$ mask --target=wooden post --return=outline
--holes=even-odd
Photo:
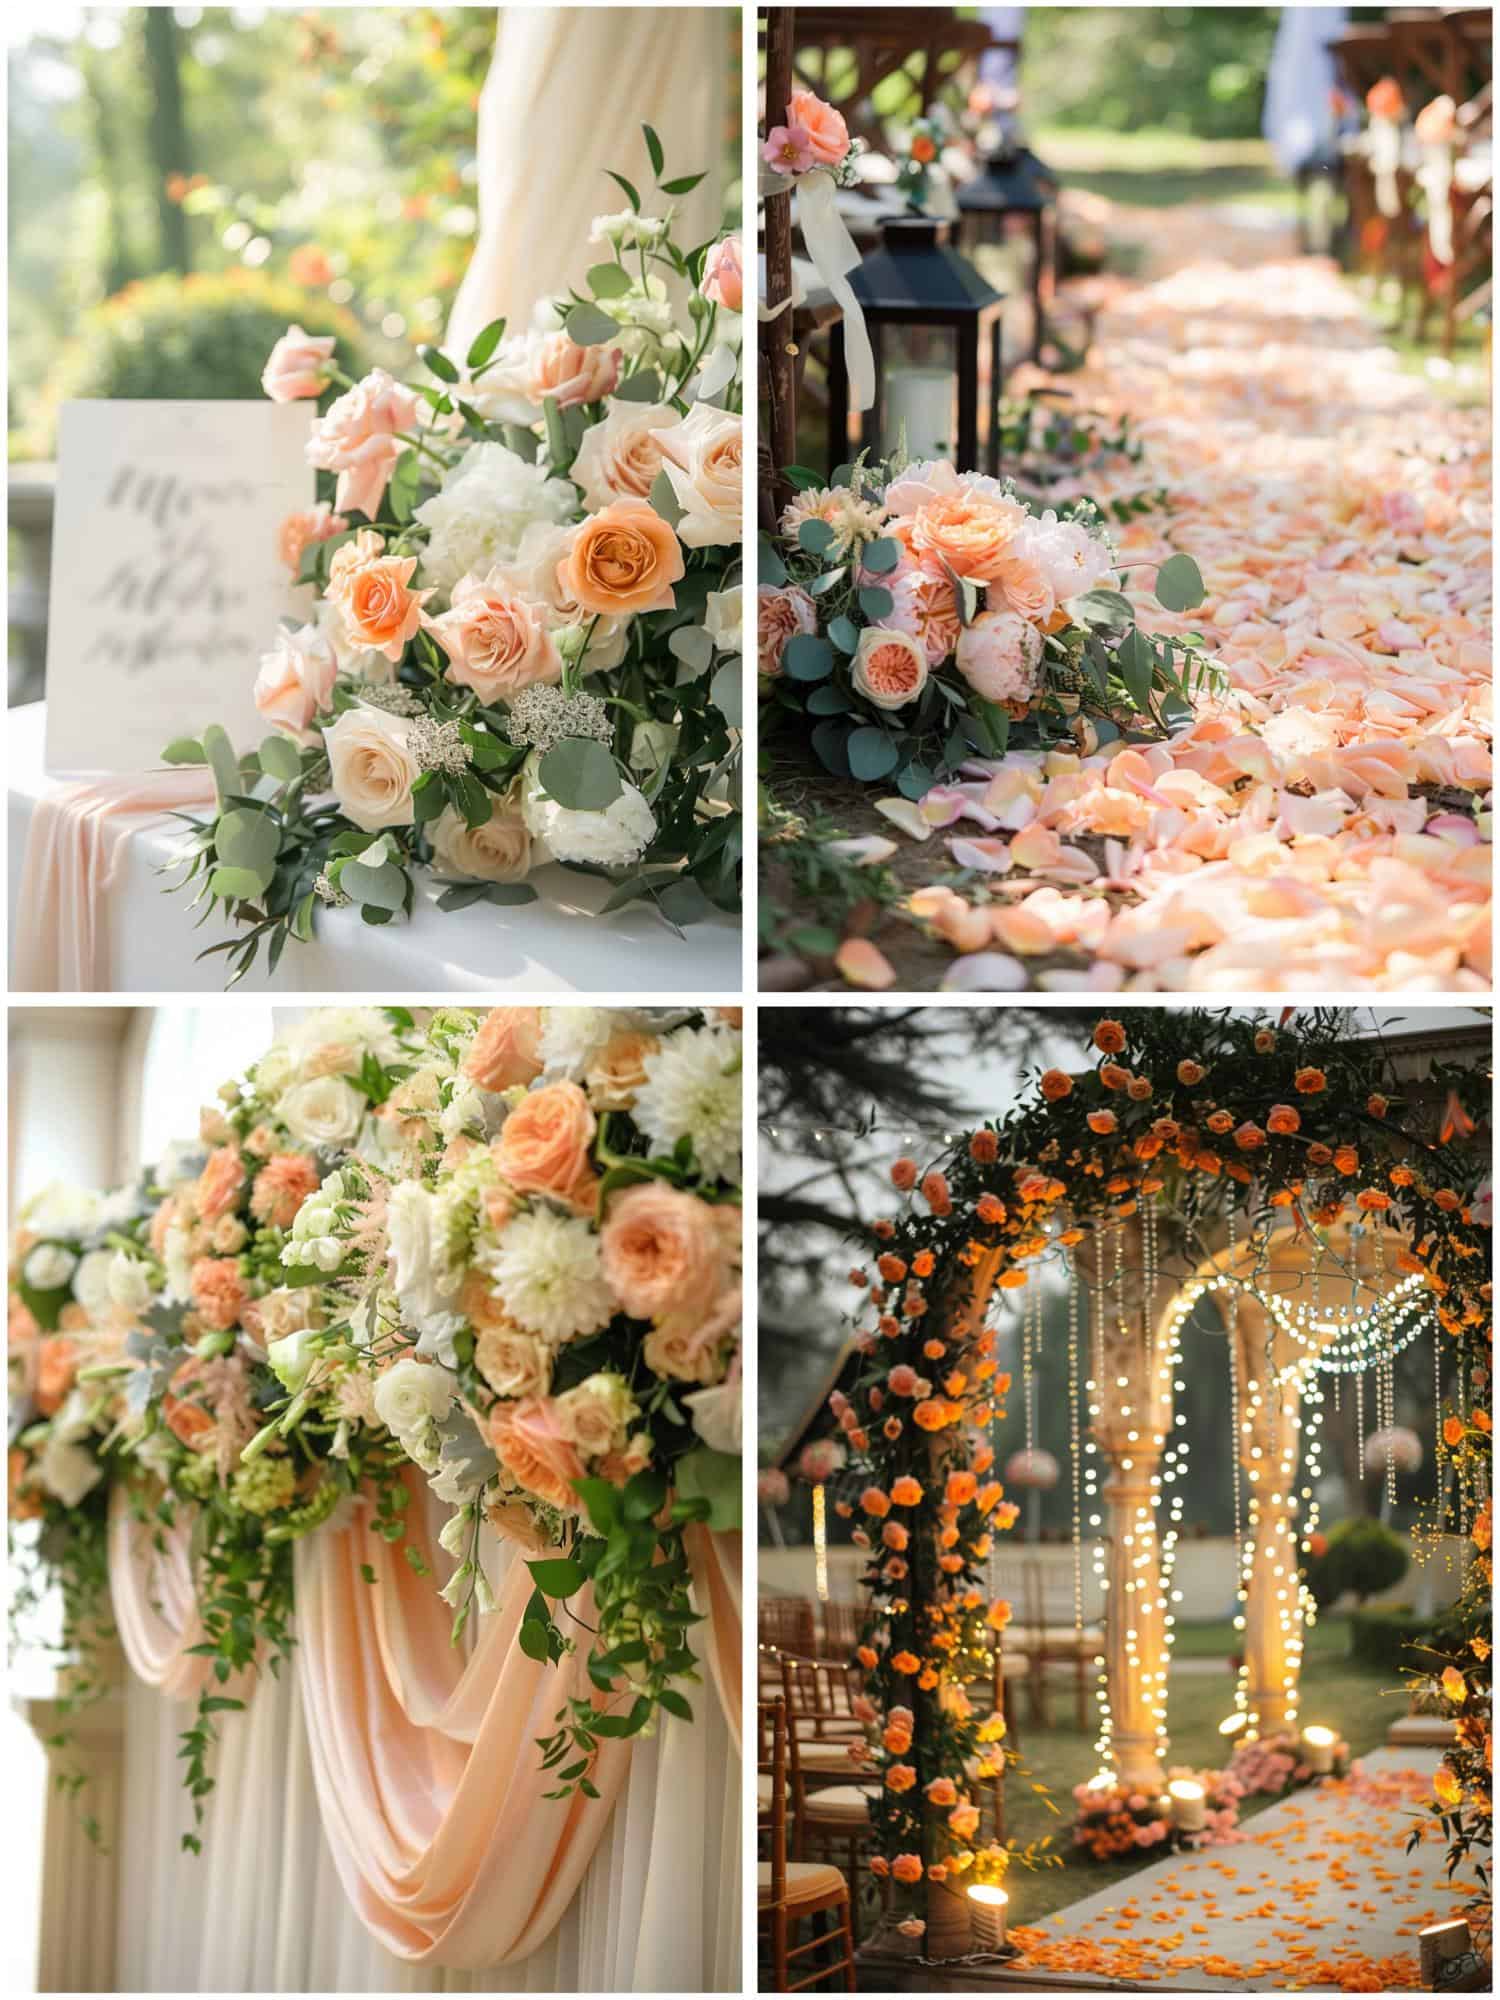
[[[761,527],[772,530],[791,493],[781,474],[796,458],[796,353],[793,335],[791,191],[768,196],[764,206],[763,241],[766,269],[764,307],[775,316],[761,322],[760,339],[763,396],[766,413],[758,481]],[[766,59],[766,128],[785,122],[793,83],[794,9],[767,8]]]

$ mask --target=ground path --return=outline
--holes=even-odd
[[[1466,1891],[1445,1878],[1445,1847],[1432,1830],[1409,1856],[1405,1844],[1429,1792],[1438,1752],[1385,1749],[1359,1760],[1351,1776],[1295,1793],[1244,1823],[1238,1840],[1163,1860],[1031,1928],[1011,1933],[1026,1950],[1014,1970],[1068,1972],[1187,1990],[1419,1991],[1417,1933],[1422,1926],[1461,1913]]]
[[[1020,752],[930,796],[927,816],[942,823],[921,847],[928,881],[953,869],[947,843],[985,830],[1010,847],[967,900],[988,905],[992,935],[983,953],[949,971],[953,985],[1191,991],[1483,990],[1488,986],[1490,623],[1488,415],[1458,407],[1401,364],[1331,264],[1290,255],[1278,234],[1214,210],[1174,210],[1150,219],[1144,284],[1109,283],[1087,371],[1063,378],[1082,406],[1127,410],[1146,449],[1145,482],[1167,486],[1172,503],[1118,534],[1145,625],[1202,632],[1228,674],[1228,691],[1170,743],[1101,753],[1073,771]],[[1209,590],[1203,606],[1174,620],[1153,605],[1152,566],[1176,549],[1196,557]],[[941,893],[914,906],[956,942],[966,928]],[[1141,486],[1143,470],[1128,466],[1086,482],[1101,496]]]

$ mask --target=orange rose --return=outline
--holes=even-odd
[[[865,1490],[861,1497],[860,1504],[863,1511],[875,1518],[881,1518],[889,1513],[891,1503],[887,1495],[878,1487],[870,1487]]]
[[[907,1274],[908,1267],[904,1260],[891,1251],[881,1255],[876,1264],[882,1277],[889,1283],[899,1283]]]
[[[891,1659],[891,1665],[894,1671],[908,1676],[917,1672],[921,1662],[909,1651],[904,1649],[895,1653]]]
[[[385,557],[383,538],[367,528],[338,550],[330,562],[326,596],[340,608],[347,632],[360,646],[380,652],[387,658],[398,663],[408,643],[420,629],[422,607],[432,590],[413,591],[407,587],[417,565],[417,557]]]
[[[1369,1115],[1376,1118],[1383,1118],[1387,1115],[1388,1107],[1388,1100],[1382,1095],[1374,1093],[1367,1098],[1366,1110]]]
[[[490,1413],[489,1440],[501,1463],[519,1485],[562,1512],[577,1513],[580,1504],[572,1482],[584,1477],[584,1467],[571,1441],[564,1434],[555,1404],[548,1397],[534,1396],[513,1402],[499,1401]]]
[[[912,1885],[923,1880],[924,1869],[921,1857],[912,1853],[904,1853],[897,1856],[891,1864],[891,1873],[896,1880],[908,1885]]]
[[[558,589],[587,612],[613,617],[676,607],[673,585],[685,575],[685,564],[675,531],[648,505],[637,501],[617,501],[580,525],[567,556],[557,566]]]
[[[894,1792],[901,1793],[911,1790],[916,1782],[916,1771],[909,1765],[898,1763],[888,1767],[885,1776],[885,1786]]]
[[[948,1422],[947,1405],[943,1402],[928,1398],[916,1404],[912,1413],[913,1419],[919,1427],[929,1432],[935,1432],[943,1428]]]
[[[1107,1090],[1120,1090],[1125,1089],[1130,1080],[1129,1072],[1115,1063],[1107,1062],[1099,1070],[1099,1080]]]
[[[1295,1134],[1301,1127],[1300,1113],[1293,1107],[1281,1104],[1272,1106],[1267,1118],[1267,1129],[1270,1133],[1280,1135]]]
[[[1071,1077],[1060,1069],[1052,1068],[1044,1072],[1040,1081],[1040,1087],[1043,1098],[1049,1102],[1057,1102],[1069,1096],[1073,1089],[1073,1082]]]
[[[957,1790],[952,1780],[944,1775],[931,1781],[925,1789],[926,1798],[931,1805],[942,1807],[950,1807],[957,1804],[958,1798]]]
[[[1373,1212],[1382,1212],[1389,1209],[1391,1205],[1390,1197],[1381,1190],[1373,1189],[1363,1189],[1356,1195],[1356,1204],[1360,1209]]]
[[[979,1220],[989,1224],[999,1224],[1005,1221],[1007,1212],[1003,1203],[994,1194],[984,1193],[976,1205],[975,1212]]]
[[[1147,1102],[1152,1094],[1152,1085],[1150,1079],[1142,1075],[1131,1076],[1126,1086],[1127,1094],[1134,1102]]]
[[[1232,1114],[1224,1110],[1220,1109],[1211,1113],[1206,1121],[1209,1130],[1217,1134],[1227,1133],[1232,1127],[1234,1122]]]
[[[891,1491],[891,1499],[895,1504],[906,1507],[919,1505],[923,1497],[923,1488],[917,1480],[909,1475],[903,1475],[894,1482]]]
[[[1357,1171],[1359,1166],[1359,1154],[1353,1146],[1345,1145],[1337,1148],[1333,1155],[1333,1165],[1342,1174],[1349,1175]]]
[[[1178,1081],[1186,1087],[1191,1088],[1202,1082],[1207,1071],[1198,1063],[1190,1059],[1184,1059],[1178,1063],[1176,1073]]]
[[[925,1278],[930,1276],[935,1268],[935,1259],[931,1251],[924,1250],[918,1253],[913,1260],[912,1267],[912,1274],[918,1278]]]
[[[491,1151],[502,1177],[519,1192],[544,1193],[566,1198],[578,1187],[590,1172],[590,1148],[596,1132],[596,1119],[585,1094],[577,1084],[565,1081],[535,1089],[510,1112]],[[613,1213],[624,1208],[630,1194],[654,1192],[645,1187],[627,1191],[627,1195],[611,1205]],[[624,1239],[632,1233],[625,1226],[620,1229],[622,1269],[632,1260],[624,1254]]]
[[[998,1137],[993,1131],[983,1129],[976,1132],[971,1136],[968,1149],[971,1159],[980,1164],[992,1164],[998,1159]]]
[[[907,1529],[898,1522],[888,1521],[883,1525],[881,1538],[884,1546],[898,1553],[904,1552],[910,1543]]]
[[[898,1190],[907,1191],[915,1187],[917,1178],[917,1163],[908,1157],[903,1156],[894,1162],[890,1171],[891,1182]]]
[[[872,1671],[878,1666],[878,1656],[874,1649],[867,1645],[860,1645],[856,1650],[855,1656],[861,1665],[868,1671]]]
[[[1092,1038],[1093,1044],[1100,1052],[1107,1054],[1119,1054],[1126,1048],[1128,1039],[1125,1027],[1118,1020],[1107,1018],[1097,1022]]]
[[[1105,1109],[1089,1113],[1086,1121],[1091,1131],[1100,1136],[1112,1134],[1117,1128],[1117,1119],[1112,1111]]]
[[[1314,1067],[1298,1068],[1294,1078],[1294,1087],[1301,1094],[1318,1094],[1326,1088],[1326,1076],[1322,1071]]]
[[[1234,1138],[1235,1144],[1242,1151],[1254,1151],[1264,1146],[1266,1136],[1264,1131],[1252,1121],[1246,1121],[1235,1129]]]

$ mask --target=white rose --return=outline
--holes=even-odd
[[[638,1408],[622,1375],[603,1371],[589,1377],[557,1398],[554,1405],[563,1433],[585,1457],[598,1457],[623,1446],[629,1424],[638,1414]]]
[[[685,546],[697,548],[737,543],[741,540],[743,420],[740,415],[699,403],[686,419],[658,435],[665,458],[664,467],[683,515],[675,530]]]
[[[109,1280],[111,1268],[118,1253],[97,1249],[81,1257],[73,1282],[74,1299],[83,1307],[92,1323],[101,1324],[107,1318],[112,1301]]]
[[[268,1365],[289,1394],[295,1395],[305,1387],[318,1352],[318,1337],[315,1330],[303,1328],[269,1342],[266,1349]]]
[[[328,1074],[297,1085],[287,1092],[280,1105],[280,1116],[293,1137],[308,1145],[330,1147],[347,1144],[357,1135],[368,1101],[342,1077]]]
[[[112,1258],[107,1277],[109,1298],[111,1303],[130,1316],[137,1317],[146,1311],[153,1296],[153,1284],[147,1264],[120,1251]]]
[[[625,866],[639,860],[656,835],[656,822],[645,796],[634,786],[625,782],[620,795],[602,812],[579,811],[562,807],[542,790],[535,776],[535,758],[528,759],[526,788],[523,797],[526,824],[534,839],[544,843],[550,854],[562,861],[591,862],[605,866]]]
[[[446,807],[428,830],[438,863],[444,871],[472,880],[501,883],[522,882],[531,870],[531,839],[520,804],[498,800],[489,820],[474,829],[451,807]]]
[[[352,707],[323,732],[330,763],[332,787],[347,818],[366,832],[413,822],[411,791],[422,771],[408,745],[413,720],[372,708]]]
[[[373,1399],[376,1416],[392,1431],[402,1437],[446,1416],[453,1402],[454,1384],[447,1371],[441,1367],[407,1358],[397,1362],[377,1378]]]
[[[887,627],[869,627],[861,634],[850,672],[853,687],[875,706],[892,711],[906,706],[920,696],[928,680],[929,668],[924,648],[908,634]],[[895,669],[882,669],[881,663],[895,659]]]
[[[738,586],[729,590],[708,593],[703,623],[718,651],[736,654],[743,651],[743,591]]]
[[[254,1070],[254,1084],[258,1093],[273,1103],[292,1080],[295,1074],[295,1064],[289,1049],[284,1042],[278,1041],[261,1057]]]
[[[664,462],[659,434],[675,428],[679,414],[670,406],[641,404],[618,400],[611,403],[607,417],[584,433],[570,475],[581,489],[589,510],[599,511],[618,498],[647,499]]]
[[[103,1476],[102,1469],[92,1453],[81,1445],[65,1442],[54,1436],[48,1440],[37,1462],[38,1475],[44,1489],[68,1508],[75,1508]]]
[[[725,1382],[684,1395],[681,1399],[691,1411],[693,1427],[704,1443],[712,1449],[737,1456],[742,1448],[742,1392],[741,1381],[737,1372]]]
[[[27,1284],[37,1292],[49,1292],[65,1287],[78,1265],[78,1258],[74,1253],[57,1244],[44,1243],[37,1246],[27,1257],[23,1268]]]

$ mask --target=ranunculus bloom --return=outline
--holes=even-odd
[[[640,502],[617,502],[582,523],[557,570],[558,587],[585,611],[603,616],[618,616],[676,607],[673,586],[686,572],[677,535],[651,507]]]
[[[583,1089],[570,1081],[561,1081],[530,1092],[509,1114],[491,1151],[502,1178],[519,1192],[549,1194],[567,1199],[589,1175],[596,1120]],[[622,1271],[639,1270],[640,1234],[627,1221],[615,1235]]]
[[[542,1065],[539,1054],[542,1021],[539,1007],[503,1007],[490,1010],[464,1057],[463,1074],[481,1088],[496,1092],[531,1083],[541,1073]]]
[[[850,140],[846,122],[838,111],[808,88],[798,87],[792,90],[788,104],[788,115],[793,125],[801,128],[807,135],[808,143],[815,159],[823,165],[837,166],[849,153]]]
[[[474,690],[486,704],[511,701],[533,683],[552,684],[561,679],[562,663],[542,606],[526,600],[495,571],[484,577],[468,575],[453,588],[448,612],[421,620],[447,656],[446,680]]]
[[[564,1435],[555,1404],[546,1397],[537,1396],[496,1404],[490,1414],[489,1438],[498,1458],[517,1484],[561,1511],[577,1512],[580,1504],[572,1482],[584,1477],[584,1467],[572,1442]]]
[[[711,302],[730,312],[740,313],[743,303],[743,254],[741,238],[737,235],[730,235],[711,246],[705,258],[699,291]]]
[[[422,608],[432,591],[409,589],[418,558],[386,556],[382,536],[366,528],[338,550],[329,566],[327,598],[339,607],[346,633],[352,641],[397,663],[422,624]]]
[[[413,721],[378,709],[357,707],[346,710],[323,734],[330,761],[332,787],[346,816],[366,832],[412,823],[412,789],[422,772],[408,745]]]
[[[924,647],[908,634],[885,627],[868,627],[861,635],[851,668],[851,679],[854,690],[882,710],[893,711],[907,706],[921,695],[929,676],[928,658]]]
[[[310,335],[294,322],[275,343],[265,365],[261,380],[263,391],[275,403],[318,397],[329,380],[330,365],[336,346],[336,337]]]

